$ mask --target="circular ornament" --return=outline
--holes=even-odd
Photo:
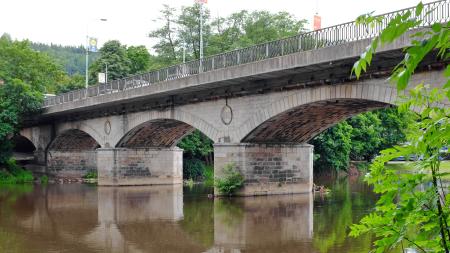
[[[104,130],[107,135],[109,135],[111,131],[111,124],[109,120],[106,120],[105,124],[104,122]]]
[[[223,123],[223,124],[228,125],[232,122],[233,117],[233,113],[232,109],[229,105],[225,105],[222,109],[221,112],[220,117],[221,115],[221,119]]]

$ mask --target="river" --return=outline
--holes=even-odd
[[[374,208],[376,197],[360,178],[347,178],[333,179],[325,177],[315,179],[316,184],[322,184],[331,189],[331,193],[325,195],[315,194],[305,194],[236,198],[207,199],[213,189],[198,185],[191,188],[182,186],[100,187],[85,184],[0,186],[0,252],[174,252],[215,252],[220,253],[257,252],[347,252],[369,252],[373,238],[369,235],[358,238],[348,238],[349,226]]]

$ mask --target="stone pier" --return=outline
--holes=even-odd
[[[78,151],[74,150],[68,151],[60,151],[55,150],[51,151],[48,151],[47,162],[47,173],[53,176],[59,177],[78,178],[82,177],[90,172],[95,172],[97,169],[96,151],[92,150],[93,151]]]
[[[97,149],[98,185],[102,186],[135,185],[150,185],[173,184],[182,184],[182,178],[183,150],[176,147],[172,148],[105,148]]]
[[[223,167],[228,164],[234,164],[244,177],[245,181],[244,186],[237,194],[242,196],[263,195],[280,194],[303,193],[311,192],[313,184],[313,146],[308,144],[261,144],[240,143],[236,144],[214,144],[214,171],[216,177],[221,175]],[[216,188],[214,193],[219,194]]]

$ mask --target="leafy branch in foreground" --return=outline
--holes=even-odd
[[[421,84],[409,89],[409,96],[399,103],[399,110],[406,110],[419,109],[414,123],[409,125],[407,137],[407,144],[384,150],[375,160],[371,166],[370,171],[366,176],[365,181],[374,186],[374,191],[381,195],[374,211],[362,219],[359,224],[352,225],[350,235],[355,237],[368,232],[375,233],[374,252],[387,252],[399,248],[403,249],[410,247],[420,252],[449,252],[450,244],[450,226],[449,228],[450,200],[447,194],[448,190],[443,187],[442,181],[449,174],[441,171],[441,160],[440,151],[442,147],[448,146],[450,138],[450,109],[446,104],[450,99],[450,67],[446,66],[444,71],[445,83]],[[395,83],[399,94],[407,88],[413,74],[426,55],[436,51],[438,56],[443,62],[447,62],[450,57],[449,51],[450,43],[450,22],[445,24],[437,23],[428,28],[416,30],[409,35],[412,39],[411,46],[405,49],[405,55],[403,59],[393,70],[390,80]],[[414,13],[410,10],[395,17],[365,51],[354,65],[352,71],[358,78],[367,69],[378,46],[393,42],[413,29],[422,26],[429,12],[425,12],[423,3],[419,3],[416,7]],[[413,171],[399,171],[385,167],[385,163],[399,156],[412,156],[416,158]],[[381,20],[370,15],[365,15],[358,18],[357,23],[372,26]]]

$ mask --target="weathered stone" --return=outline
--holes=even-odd
[[[261,195],[291,193],[301,193],[310,192],[312,188],[312,181],[313,177],[312,170],[313,146],[306,144],[295,145],[289,144],[259,144],[242,143],[238,144],[215,144],[214,147],[215,156],[214,165],[215,176],[221,177],[223,167],[228,164],[234,164],[236,167],[245,178],[245,186],[236,194],[241,195]],[[265,162],[271,160],[283,161],[283,165],[277,165],[273,162]],[[237,153],[242,155],[239,157],[234,155]],[[257,165],[262,163],[265,166]],[[218,193],[216,188],[216,195]]]

